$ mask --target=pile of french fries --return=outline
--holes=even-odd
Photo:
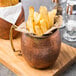
[[[35,11],[34,13],[34,7],[30,7],[29,10],[29,14],[28,19],[26,23],[26,29],[31,33],[33,33],[39,36],[41,36],[49,29],[54,25],[54,19],[56,15],[57,11],[57,9],[53,9],[53,10],[48,12],[47,8],[44,6],[40,6],[39,12],[37,12]]]
[[[19,0],[11,0],[12,5],[15,5],[19,3]]]
[[[18,4],[19,2],[19,0],[0,0],[0,7],[12,6]]]

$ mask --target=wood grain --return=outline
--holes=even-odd
[[[75,62],[76,54],[76,48],[71,47],[63,43],[62,42],[61,50],[60,54],[54,66],[53,67],[52,69],[50,66],[50,68],[43,70],[33,69],[35,68],[30,67],[28,63],[25,61],[23,57],[19,56],[18,55],[18,54],[13,52],[11,48],[10,41],[8,40],[4,40],[0,39],[0,42],[3,42],[1,43],[0,44],[0,62],[10,69],[12,71],[16,73],[17,75],[18,76],[56,76],[63,71],[64,71],[67,66],[69,66],[69,64],[73,62],[74,60]],[[20,39],[19,37],[18,39],[16,39],[14,40],[14,44],[16,47],[15,46],[16,49],[20,49],[20,44],[21,46]]]

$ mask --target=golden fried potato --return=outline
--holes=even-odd
[[[34,20],[34,9],[35,8],[31,7],[29,9],[29,17],[27,18],[32,18],[30,19]]]
[[[39,26],[40,25],[35,25],[35,30],[37,35],[40,36],[43,34]]]
[[[34,24],[32,20],[31,19],[30,17],[26,23],[27,26],[26,27],[29,31],[31,33],[35,33],[34,30]]]
[[[19,3],[19,0],[11,0],[12,5],[15,5]]]
[[[54,10],[53,10],[49,12],[48,11],[49,23],[49,28],[51,28],[54,24],[54,19],[56,15],[57,11],[55,8]]]
[[[34,20],[35,24],[38,24],[40,21],[41,17],[39,13],[38,12],[34,12]]]
[[[0,7],[2,7],[11,6],[12,4],[11,5],[11,0],[0,0]]]
[[[42,18],[46,19],[47,16],[48,18],[48,11],[46,7],[45,6],[41,6],[39,10],[42,17]]]
[[[31,7],[29,9],[29,15],[28,19],[26,23],[27,27],[26,27],[29,31],[31,33],[35,33],[34,28],[34,9],[35,8]]]
[[[45,6],[41,6],[39,10],[40,12],[41,18],[44,19],[47,25],[47,30],[48,28],[48,20],[49,22],[48,17],[48,11],[46,7]]]
[[[0,7],[12,6],[13,5],[17,4],[19,1],[20,0],[0,0]]]
[[[44,34],[47,30],[47,25],[44,19],[43,19],[41,20],[40,21],[40,25],[41,29],[43,32]]]

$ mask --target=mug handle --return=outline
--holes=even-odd
[[[19,26],[13,25],[12,25],[10,29],[10,33],[9,36],[12,49],[14,52],[19,52],[19,54],[17,55],[22,56],[21,50],[15,50],[13,42],[13,30],[14,30]]]

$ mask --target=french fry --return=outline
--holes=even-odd
[[[13,5],[17,4],[19,1],[20,0],[0,0],[0,7],[12,6]]]
[[[34,19],[34,9],[35,8],[31,7],[29,9],[29,17],[27,18],[31,18],[32,22]]]
[[[11,0],[0,0],[0,7],[12,6],[10,5],[12,5]]]
[[[57,11],[55,8],[54,10],[53,10],[49,12],[48,11],[49,21],[49,28],[51,28],[54,24],[54,19],[56,15]]]
[[[19,2],[19,0],[11,0],[12,5],[18,4]]]
[[[42,17],[42,18],[46,19],[47,16],[48,18],[48,12],[46,7],[45,6],[41,6],[39,10]]]
[[[44,34],[47,30],[47,25],[44,19],[43,19],[41,20],[40,21],[40,25],[41,29],[43,32]]]
[[[35,30],[37,35],[40,36],[43,34],[39,26],[40,25],[35,25]]]
[[[29,31],[31,33],[35,33],[34,30],[34,24],[32,20],[31,19],[30,17],[26,23],[27,26],[26,27]]]
[[[35,24],[38,24],[40,22],[40,18],[41,18],[40,14],[36,12],[34,12],[34,18]]]
[[[35,8],[31,7],[29,9],[29,15],[28,19],[26,23],[27,27],[26,27],[29,31],[31,33],[35,33],[34,28],[34,9]]]
[[[48,11],[46,7],[45,6],[41,6],[39,10],[40,12],[41,18],[44,19],[47,25],[47,30],[49,28],[48,25],[48,20],[49,22],[48,17]]]

